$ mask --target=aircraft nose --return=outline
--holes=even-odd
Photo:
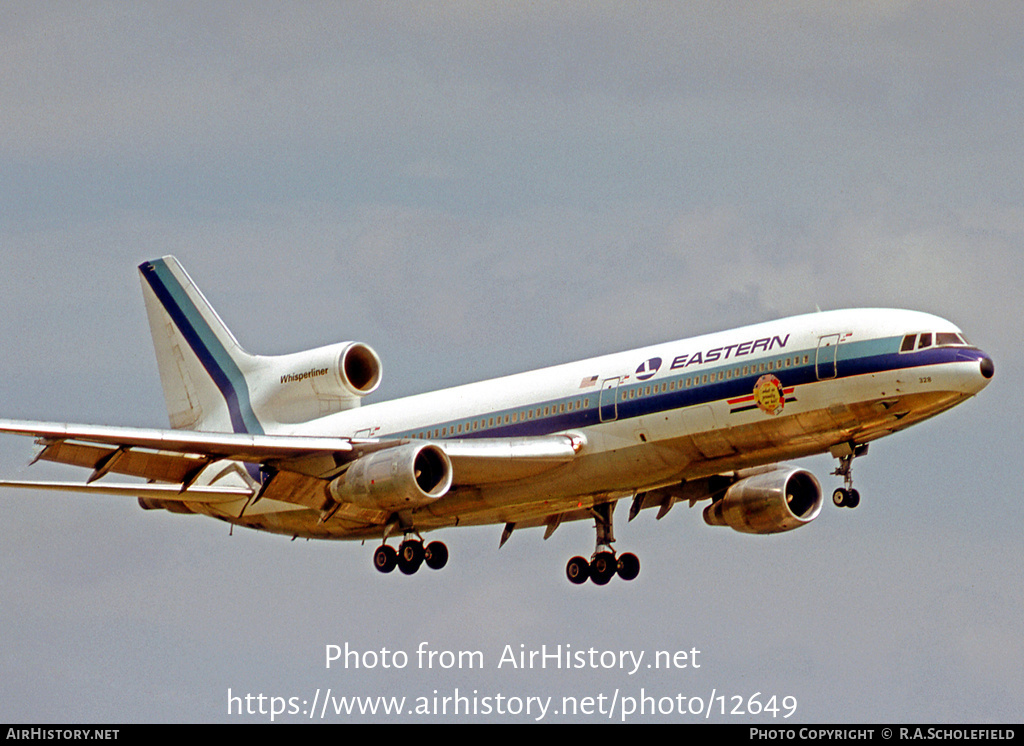
[[[970,362],[977,365],[976,370],[981,374],[968,374],[969,368],[963,370],[967,376],[963,381],[964,385],[974,393],[986,387],[994,376],[995,370],[994,362],[988,354],[976,348],[960,350],[957,356],[958,361],[966,363]]]
[[[992,379],[994,375],[994,363],[992,359],[986,355],[982,357],[980,364],[980,370],[983,377],[988,380]]]

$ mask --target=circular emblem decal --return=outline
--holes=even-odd
[[[760,377],[754,388],[754,396],[757,406],[763,411],[771,415],[777,415],[784,410],[785,398],[781,382],[774,375],[768,374]]]
[[[641,364],[636,370],[635,374],[637,380],[644,381],[649,379],[657,373],[662,363],[662,359],[658,357],[654,357]]]

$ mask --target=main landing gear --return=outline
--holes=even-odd
[[[566,574],[571,583],[578,584],[583,584],[589,579],[597,585],[606,585],[616,573],[624,580],[630,581],[638,576],[640,569],[640,563],[638,557],[631,553],[625,553],[617,558],[613,551],[602,551],[595,553],[589,563],[583,556],[577,556],[570,559],[566,568]]]
[[[606,585],[616,573],[623,580],[631,581],[638,576],[640,569],[639,559],[633,553],[625,553],[617,557],[611,545],[614,541],[612,526],[612,513],[615,503],[605,503],[594,507],[592,511],[595,517],[596,539],[596,549],[589,562],[582,556],[572,557],[567,564],[566,574],[571,583],[583,585],[588,579],[597,585]]]
[[[834,505],[841,507],[856,508],[860,502],[860,494],[853,486],[852,467],[853,459],[866,454],[868,450],[868,444],[857,446],[851,443],[845,443],[832,447],[831,454],[839,459],[839,466],[832,474],[836,476],[842,476],[844,480],[844,487],[835,489],[832,497]]]
[[[397,567],[403,574],[411,575],[417,572],[421,565],[425,563],[428,567],[434,570],[440,570],[446,565],[449,555],[446,545],[439,541],[431,542],[425,546],[421,540],[407,538],[401,542],[397,551],[387,544],[383,544],[375,550],[373,558],[374,567],[381,573],[390,573]]]

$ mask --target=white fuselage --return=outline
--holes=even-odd
[[[986,355],[965,343],[957,328],[941,318],[920,312],[872,309],[825,312],[784,319],[355,408],[305,423],[281,424],[260,418],[268,434],[295,434],[431,441],[450,448],[478,439],[509,439],[565,433],[582,443],[578,458],[539,474],[454,490],[442,499],[412,511],[408,520],[422,530],[457,523],[527,522],[555,513],[690,479],[828,451],[841,443],[863,444],[930,417],[977,393],[989,381],[979,368]],[[299,533],[300,516],[294,513],[288,521],[255,527]],[[356,534],[319,527],[311,535],[356,538]],[[912,349],[900,351],[910,334]]]

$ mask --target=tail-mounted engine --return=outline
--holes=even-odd
[[[343,342],[294,354],[270,357],[257,357],[256,368],[246,378],[254,381],[256,391],[250,392],[260,416],[284,423],[307,421],[359,406],[361,398],[373,392],[381,382],[381,361],[372,348],[360,342]]]
[[[337,503],[352,503],[362,507],[386,510],[395,510],[425,505],[445,495],[452,485],[452,467],[449,458],[441,448],[433,444],[412,443],[375,452],[355,460],[344,473],[329,484],[330,495]]]
[[[705,523],[715,526],[727,526],[743,533],[764,534],[777,533],[794,529],[812,521],[820,512],[822,505],[822,497],[820,485],[814,475],[802,469],[786,468],[750,476],[737,482],[725,492],[724,497],[704,509]]]

